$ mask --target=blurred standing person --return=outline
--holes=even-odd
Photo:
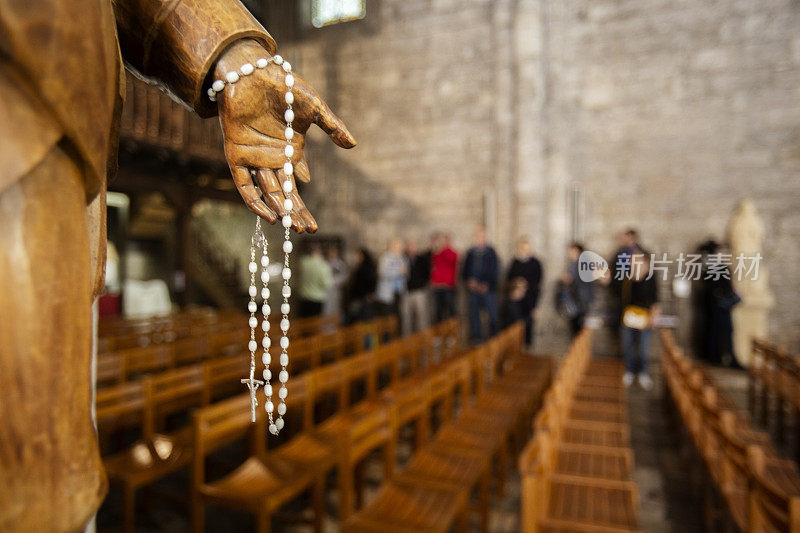
[[[631,385],[636,377],[642,389],[648,390],[652,389],[652,381],[647,372],[647,367],[652,329],[660,311],[658,300],[656,276],[651,274],[650,254],[636,248],[630,256],[629,269],[621,284],[622,319],[620,329],[626,372],[623,377],[623,383],[626,387]]]
[[[370,252],[365,248],[360,248],[356,253],[352,271],[349,278],[345,292],[346,323],[350,324],[358,321],[371,319],[374,315],[373,300],[377,284],[377,268],[376,263]]]
[[[299,317],[311,317],[320,315],[329,290],[334,282],[331,268],[323,256],[321,246],[313,241],[309,246],[309,253],[301,257],[299,264]]]
[[[431,269],[430,280],[433,293],[435,313],[435,322],[438,323],[455,316],[455,299],[456,275],[458,260],[458,256],[450,244],[450,236],[446,234],[436,234],[433,238],[433,252],[431,258]]]
[[[481,311],[485,310],[488,316],[490,337],[498,332],[498,313],[496,292],[499,267],[498,257],[493,247],[489,245],[485,228],[479,226],[474,235],[474,246],[468,250],[463,267],[462,278],[466,283],[469,296],[469,309],[470,339],[474,342],[479,342],[487,338],[483,335],[481,321]]]
[[[410,239],[406,244],[406,256],[408,264],[408,273],[407,288],[408,292],[402,302],[403,328],[404,335],[408,335],[414,332],[423,330],[430,325],[429,311],[430,307],[430,298],[429,287],[431,271],[431,250],[419,252],[416,241]]]
[[[532,255],[532,248],[527,238],[522,238],[518,241],[516,255],[507,273],[507,284],[509,288],[509,317],[511,324],[520,320],[525,322],[525,341],[528,348],[532,347],[536,312],[539,300],[542,276],[542,267],[540,261]]]
[[[576,336],[583,327],[585,317],[594,299],[594,288],[591,281],[584,281],[579,275],[579,269],[578,260],[584,249],[583,245],[573,241],[567,248],[567,270],[562,274],[557,292],[557,306],[560,314],[569,321],[571,336]]]
[[[622,307],[621,309],[622,283],[630,269],[630,258],[634,251],[639,249],[639,239],[637,230],[630,228],[620,234],[619,239],[619,247],[614,256],[609,264],[612,275],[609,286],[611,291],[612,311],[615,316],[615,323],[618,324],[621,317]]]
[[[742,301],[732,285],[730,268],[723,259],[722,245],[713,240],[708,240],[697,249],[703,256],[702,278],[699,282],[698,298],[700,307],[697,319],[700,323],[699,344],[696,349],[699,357],[714,365],[739,367],[735,357],[732,338],[733,332],[732,309]]]
[[[390,243],[387,251],[381,256],[378,266],[378,282],[376,294],[376,299],[381,306],[381,315],[396,314],[400,320],[399,312],[400,304],[406,293],[406,281],[408,270],[407,260],[403,252],[403,242],[398,238],[393,238]]]
[[[323,314],[330,315],[342,315],[342,299],[344,288],[348,278],[348,269],[347,265],[341,256],[340,250],[337,245],[333,244],[327,249],[327,261],[331,269],[332,275],[332,283],[323,307]]]

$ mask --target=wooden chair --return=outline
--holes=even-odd
[[[241,392],[242,388],[240,381],[249,371],[249,363],[250,355],[248,351],[242,353],[220,358],[216,358],[203,363],[204,380],[204,388],[203,405],[207,405],[220,398],[232,393]]]
[[[748,469],[750,473],[749,508],[749,531],[768,532],[800,532],[800,479],[795,466],[792,462],[778,459],[767,454],[762,446],[749,446],[748,451]]]
[[[283,463],[277,469],[263,448],[266,437],[265,416],[262,409],[257,410],[256,424],[251,423],[249,395],[241,395],[196,412],[194,418],[194,456],[192,478],[193,531],[199,532],[204,530],[204,508],[207,503],[248,511],[255,516],[255,531],[265,533],[271,530],[271,516],[283,505],[314,485],[314,480],[303,474],[297,469]],[[250,455],[239,467],[221,478],[213,481],[205,480],[205,457],[225,444],[248,437],[250,444]],[[314,498],[319,504],[319,494],[315,493]],[[314,523],[321,523],[319,516]]]
[[[191,461],[192,453],[190,427],[186,427],[173,433],[160,433],[164,418],[170,414],[201,403],[204,389],[202,368],[197,366],[174,370],[158,377],[148,378],[143,381],[145,405],[142,427],[142,438],[127,449],[104,458],[104,463],[109,480],[120,486],[123,492],[123,527],[126,532],[134,531],[135,505],[135,493],[141,487],[148,485],[185,466]]]

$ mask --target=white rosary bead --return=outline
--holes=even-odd
[[[268,337],[270,336],[264,336],[262,340],[262,345],[265,350],[268,350],[271,346],[271,339]]]
[[[261,263],[262,267],[266,268],[269,264],[269,259],[267,255],[265,253],[261,258]]]
[[[289,330],[290,324],[288,318],[282,318],[280,324],[280,328],[284,333]]]
[[[257,327],[258,323],[258,322],[257,318],[253,317],[250,317],[249,322],[249,324],[250,328],[254,328]]]
[[[264,352],[262,355],[262,362],[267,368],[271,363],[271,356],[268,352]],[[268,384],[265,386],[269,386]]]
[[[283,350],[285,350],[289,347],[290,341],[288,337],[286,336],[282,336],[280,340],[280,345]]]
[[[289,280],[291,277],[291,270],[289,267],[285,267],[282,271],[282,278],[285,280]]]
[[[291,180],[288,179],[283,182],[282,186],[284,193],[288,194],[292,192],[293,188],[293,184],[292,184]]]
[[[270,297],[270,289],[266,287],[263,287],[261,291],[261,297],[266,300],[267,299]]]
[[[231,71],[226,74],[226,79],[228,83],[232,84],[236,83],[239,79],[239,75],[236,71]]]
[[[288,141],[292,140],[292,139],[294,135],[294,130],[290,126],[285,129],[285,139]]]
[[[273,393],[272,386],[268,383],[264,385],[265,395],[269,397],[273,395]]]
[[[268,332],[270,330],[271,324],[269,320],[265,319],[262,323],[262,328],[264,332]]]
[[[287,177],[293,174],[293,166],[291,162],[286,162],[285,164],[284,162],[283,170]]]
[[[285,83],[287,87],[291,89],[294,85],[294,78],[292,74],[287,74],[285,78]]]
[[[265,381],[269,381],[272,379],[272,375],[271,370],[270,371],[267,367],[262,373],[262,375]]]
[[[278,431],[279,431],[276,425],[274,423],[269,425],[269,429],[270,433],[274,435],[278,435]]]
[[[275,421],[275,425],[278,430],[281,430],[284,426],[284,420],[281,418],[280,418]],[[280,413],[280,404],[278,410]],[[284,411],[285,413],[285,408]]]
[[[268,283],[270,280],[270,276],[268,271],[267,270],[263,270],[260,277],[262,282],[264,283]]]
[[[250,301],[248,304],[248,311],[251,313],[255,313],[257,310],[257,305],[255,301]]]
[[[289,91],[285,93],[285,100],[287,104],[291,105],[294,101],[294,96],[292,92],[290,91]]]
[[[286,411],[286,404],[282,402],[280,403],[279,403],[277,411],[280,416],[281,416],[285,415]],[[285,391],[285,388],[280,389]]]
[[[216,93],[213,88],[209,88],[207,91],[207,94],[209,98],[213,101],[214,101],[216,97]]]
[[[271,314],[271,308],[269,304],[265,303],[264,303],[262,307],[262,314],[267,316]]]
[[[282,56],[276,54],[272,58],[275,64],[280,65],[284,62],[284,59],[282,57]]]
[[[258,343],[254,340],[250,340],[248,344],[248,348],[250,352],[255,352],[258,348]]]
[[[257,288],[254,286],[256,285],[251,285],[248,290],[248,292],[251,297],[255,297],[257,294]]]
[[[225,82],[222,80],[217,80],[212,83],[211,89],[212,88],[216,93],[223,91],[225,87]]]
[[[267,413],[273,413],[274,409],[274,405],[272,401],[267,401],[265,405],[265,409]]]
[[[292,223],[292,218],[288,215],[284,215],[282,219],[282,226],[287,229],[291,227]]]
[[[240,67],[240,72],[244,75],[249,75],[253,73],[254,69],[253,65],[249,63],[246,63]]]
[[[282,289],[282,296],[285,298],[289,298],[291,295],[291,288],[287,285],[285,285]]]
[[[259,58],[256,62],[256,66],[259,68],[264,68],[266,67],[268,63],[267,59],[263,58]]]
[[[281,306],[280,310],[282,314],[287,315],[289,314],[290,310],[290,304],[286,303],[282,303]]]
[[[288,380],[288,372],[285,370],[281,370],[279,374],[279,380],[280,382],[285,384]]]
[[[279,363],[280,361],[280,365],[284,367],[288,365],[288,356],[286,353],[282,353],[280,356]]]
[[[284,150],[285,155],[287,158],[291,158],[293,156],[294,152],[294,148],[291,144],[287,144]]]
[[[285,386],[281,386],[279,390],[279,397],[280,399],[284,399],[287,397],[287,393],[288,393],[287,389]]]
[[[287,109],[285,112],[284,117],[287,123],[291,123],[294,119],[294,113],[292,109]]]
[[[292,211],[293,207],[293,202],[290,198],[286,198],[284,201],[283,206],[284,204],[284,209],[288,211]]]
[[[288,61],[284,61],[282,65],[284,71],[288,73],[291,72],[291,65]]]
[[[248,265],[249,272],[251,273],[255,273],[257,270],[257,265],[254,261],[250,261]]]
[[[287,240],[283,243],[282,247],[283,251],[287,254],[291,253],[293,249],[293,245],[291,241]],[[283,313],[286,314],[288,313]]]

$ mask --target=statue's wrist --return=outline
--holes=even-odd
[[[247,38],[239,40],[231,44],[221,55],[215,66],[213,75],[215,79],[224,79],[225,74],[231,71],[235,71],[243,64],[249,62],[254,63],[259,58],[268,58],[272,56],[260,43],[255,40]]]

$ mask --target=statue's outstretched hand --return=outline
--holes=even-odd
[[[317,224],[298,194],[294,178],[307,183],[310,179],[309,168],[303,152],[306,132],[312,123],[319,125],[339,147],[352,148],[356,142],[342,121],[332,113],[313,88],[296,75],[293,90],[294,100],[292,107],[294,112],[291,162],[295,173],[288,178],[294,183],[290,193],[285,194],[282,185],[286,178],[282,167],[287,160],[285,152],[287,143],[284,134],[287,125],[284,115],[287,108],[285,79],[286,73],[282,67],[271,62],[264,68],[256,68],[253,73],[226,87],[217,96],[220,121],[224,137],[225,153],[234,181],[248,208],[271,223],[286,214],[284,198],[292,198],[292,227],[298,232],[316,232]],[[258,58],[270,58],[269,53],[255,40],[243,40],[231,46],[217,62],[213,79],[224,79],[227,72],[236,71],[245,63],[255,64]]]

